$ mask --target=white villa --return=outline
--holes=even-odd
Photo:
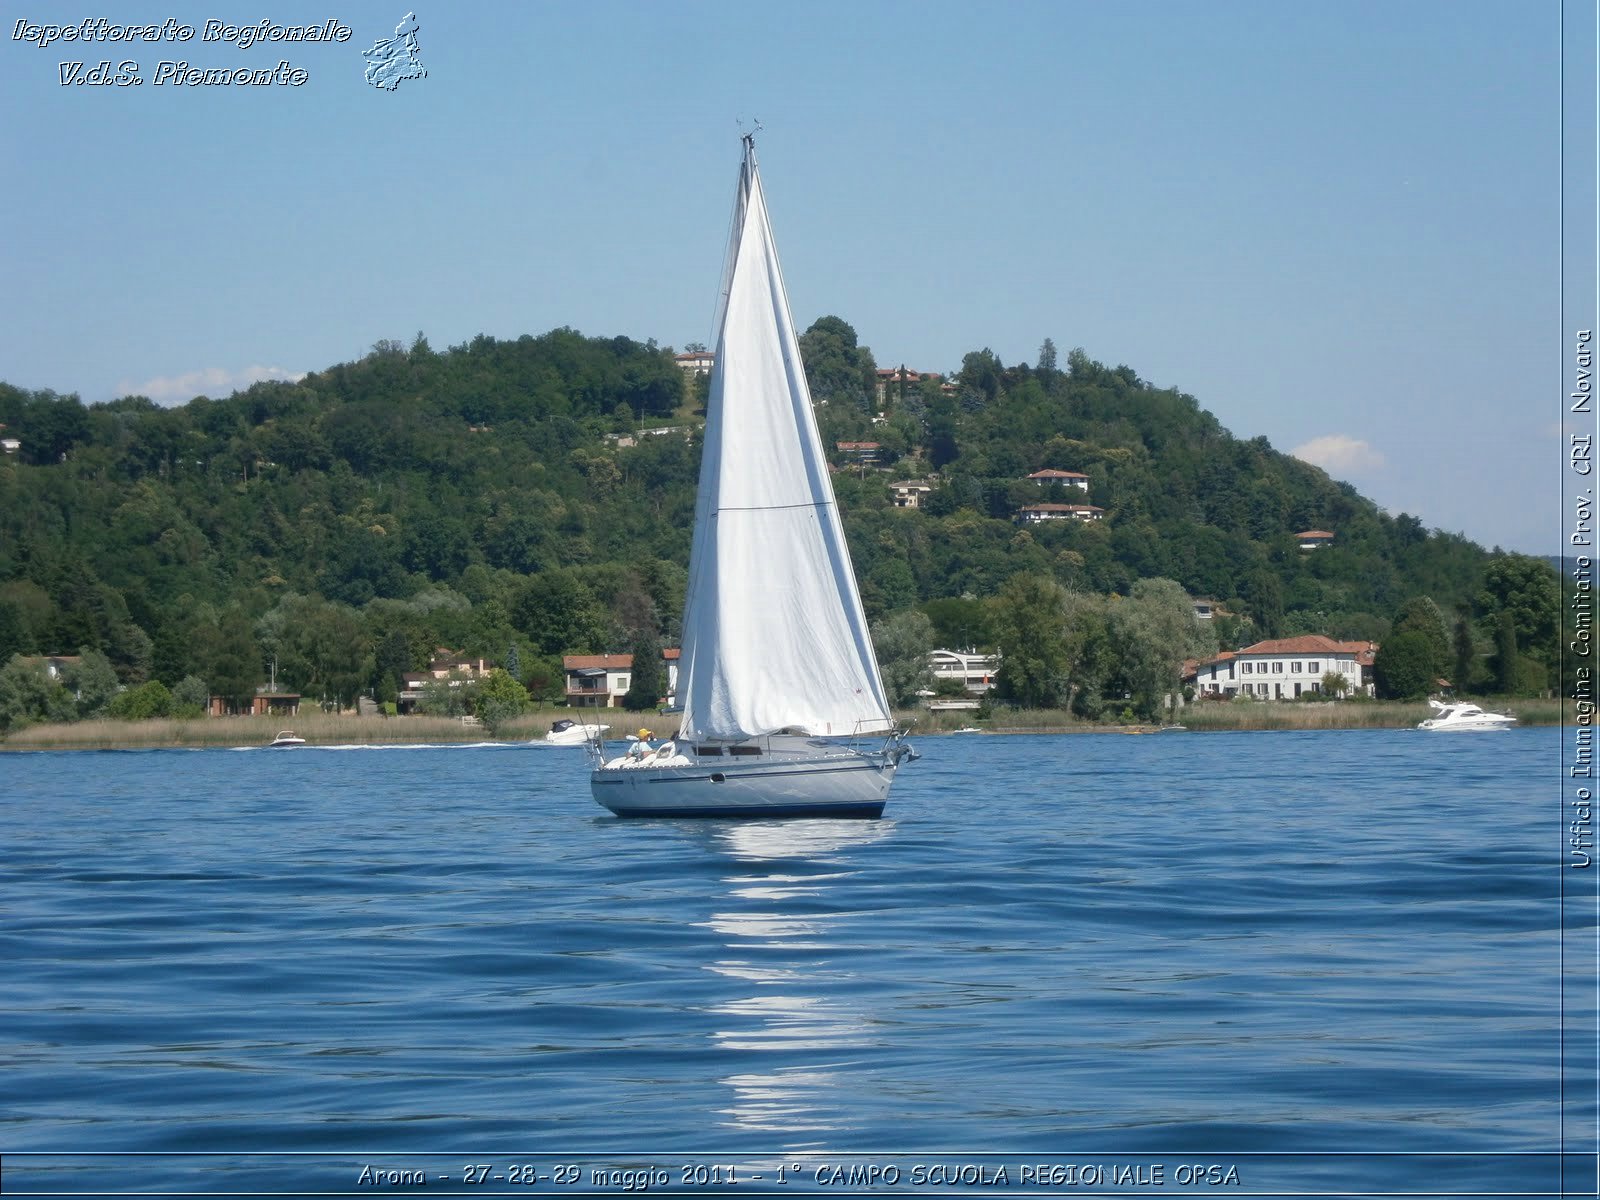
[[[903,508],[920,508],[923,498],[933,491],[931,484],[921,480],[907,480],[890,484],[894,507]]]
[[[941,680],[955,680],[961,683],[968,692],[978,696],[992,689],[994,676],[999,667],[999,656],[940,649],[929,652],[929,663],[935,678]]]
[[[1097,506],[1088,505],[1046,504],[1024,506],[1019,510],[1017,519],[1023,523],[1034,524],[1052,520],[1076,519],[1082,521],[1097,521],[1103,519],[1105,510]]]
[[[1226,652],[1195,666],[1194,685],[1198,695],[1234,696],[1245,695],[1264,700],[1292,700],[1305,694],[1323,692],[1323,677],[1331,671],[1345,677],[1345,695],[1372,694],[1367,675],[1376,647],[1371,642],[1338,642],[1320,635],[1306,635],[1294,638],[1263,641],[1235,652]]]
[[[675,354],[674,358],[677,364],[686,374],[698,376],[709,375],[714,367],[715,359],[715,354],[710,351],[701,350]]]

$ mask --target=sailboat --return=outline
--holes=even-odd
[[[709,394],[686,599],[677,694],[683,717],[674,743],[634,742],[625,754],[607,761],[597,747],[590,788],[599,805],[625,817],[880,817],[897,767],[915,754],[892,719],[864,615],[812,406],[757,169],[753,133],[743,135],[743,153],[716,325],[715,361]]]

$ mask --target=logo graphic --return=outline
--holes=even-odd
[[[416,35],[419,27],[414,13],[408,12],[396,28],[394,37],[377,40],[371,49],[362,52],[369,62],[364,71],[365,80],[373,86],[394,91],[402,80],[426,77],[427,72],[420,62],[420,50]]]

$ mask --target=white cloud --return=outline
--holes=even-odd
[[[199,395],[220,397],[264,380],[298,381],[306,374],[277,367],[255,365],[232,371],[217,367],[209,367],[175,376],[157,377],[138,384],[120,383],[118,395],[143,395],[160,404],[174,404],[185,403]]]
[[[1318,466],[1334,475],[1355,474],[1377,471],[1387,465],[1384,456],[1365,441],[1342,434],[1332,434],[1315,438],[1288,451],[1290,455],[1310,464]]]

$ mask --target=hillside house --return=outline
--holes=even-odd
[[[1035,524],[1053,520],[1063,520],[1098,521],[1104,518],[1105,510],[1096,506],[1047,503],[1043,504],[1023,506],[1018,512],[1017,521],[1026,524]]]
[[[705,376],[710,374],[715,364],[715,355],[712,351],[701,350],[676,354],[674,358],[678,366],[689,376]]]
[[[873,466],[878,462],[881,450],[881,444],[873,441],[855,442],[836,442],[836,450],[850,460],[864,466]]]
[[[915,480],[908,480],[890,484],[893,505],[899,508],[920,508],[924,498],[932,492],[932,486],[925,481]]]
[[[1306,551],[1328,546],[1332,544],[1335,536],[1332,532],[1321,530],[1309,530],[1300,532],[1294,535],[1301,550]]]
[[[1040,487],[1045,487],[1057,485],[1075,487],[1086,492],[1090,489],[1088,475],[1076,472],[1047,468],[1028,475],[1027,479]]]
[[[875,396],[878,407],[883,409],[890,387],[913,388],[919,387],[925,381],[942,381],[942,375],[932,372],[919,372],[902,367],[896,368],[880,368],[876,370],[875,389]]]

